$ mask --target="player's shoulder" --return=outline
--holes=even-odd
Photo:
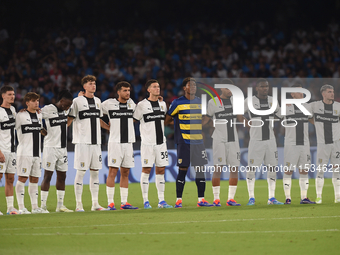
[[[130,98],[127,100],[127,103],[132,105],[136,105],[134,101]]]
[[[10,107],[10,111],[11,110],[13,114],[16,114],[16,110],[14,106],[11,105]]]
[[[140,107],[151,103],[145,98],[146,99],[142,99],[144,100],[138,102],[137,105],[137,106],[141,106]]]
[[[56,109],[55,105],[51,104],[47,105],[45,105],[41,110],[45,112],[47,112],[52,111]]]
[[[339,107],[340,107],[340,102],[334,101],[334,106]]]
[[[114,104],[118,102],[115,98],[110,98],[102,102],[102,105],[107,105]]]
[[[94,97],[94,101],[97,103],[101,104],[101,102],[100,98],[96,97]]]

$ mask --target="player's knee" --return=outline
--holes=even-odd
[[[114,168],[110,168],[109,170],[108,177],[113,178],[115,178],[117,174],[118,169]]]
[[[29,179],[31,183],[38,183],[39,179],[39,177],[30,176]]]
[[[9,184],[13,184],[14,182],[14,174],[8,174],[6,177],[6,183]]]
[[[66,172],[57,172],[57,180],[60,182],[64,182],[66,179]]]

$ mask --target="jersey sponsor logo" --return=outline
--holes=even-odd
[[[27,133],[31,133],[40,132],[41,128],[42,127],[38,124],[32,124],[28,125],[22,125],[21,128],[23,134]]]
[[[339,119],[338,117],[334,117],[334,118],[323,115],[317,114],[315,114],[315,120],[319,122],[325,122],[338,123]]]
[[[133,117],[133,113],[132,111],[128,112],[122,112],[114,111],[110,111],[111,114],[109,115],[113,118],[117,118],[121,116],[128,116],[132,118]]]
[[[220,113],[216,114],[216,116],[218,119],[222,119],[228,117],[233,116],[233,113]]]
[[[63,124],[67,124],[67,117],[63,116],[60,117],[51,119],[50,118],[50,123],[51,127],[55,126],[59,126]]]
[[[158,114],[160,113],[155,113],[151,112],[153,113],[145,114],[143,115],[144,121],[145,122],[147,122],[159,120],[164,120],[165,118],[165,117],[164,113]]]
[[[79,113],[79,117],[80,119],[93,118],[99,118],[100,116],[100,110],[96,109],[89,109],[91,110],[80,111]]]
[[[6,129],[10,129],[15,127],[15,121],[14,119],[6,122],[1,123],[1,129],[5,130]]]
[[[94,104],[88,104],[88,107],[91,108],[95,108],[97,106]]]

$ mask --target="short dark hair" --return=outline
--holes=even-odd
[[[191,77],[188,77],[184,79],[182,83],[182,87],[185,87],[188,82],[192,81],[196,82],[196,80],[195,79]]]
[[[73,100],[73,96],[70,91],[65,89],[66,90],[61,90],[58,95],[58,101],[59,101],[64,98],[65,99],[71,100],[71,101]]]
[[[81,81],[82,86],[83,85],[87,83],[88,82],[96,81],[96,77],[92,75],[86,75],[88,76],[84,76]]]
[[[36,94],[38,93],[33,92],[29,92],[24,96],[23,100],[24,104],[25,104],[30,101],[40,99],[40,95]]]
[[[151,85],[153,83],[160,83],[158,81],[154,79],[151,79],[147,81],[145,85],[145,86],[147,90]]]
[[[3,85],[5,86],[1,87],[0,92],[1,95],[4,94],[9,91],[14,91],[14,88],[8,85]]]
[[[121,81],[119,82],[115,85],[116,91],[120,91],[122,88],[123,87],[127,88],[131,88],[131,84],[129,82],[125,81]]]
[[[226,78],[222,79],[223,80],[216,82],[219,84],[230,84],[234,85],[234,83],[231,79],[227,78]]]
[[[297,83],[294,84],[290,87],[301,87],[302,88],[303,87],[302,84],[297,82]]]
[[[256,86],[258,86],[260,83],[265,82],[269,82],[264,78],[259,78],[256,82]]]

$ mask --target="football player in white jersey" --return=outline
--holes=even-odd
[[[255,174],[257,169],[261,166],[262,162],[268,167],[267,175],[268,189],[268,196],[269,194],[268,204],[276,204],[280,205],[284,203],[278,201],[275,197],[276,181],[276,175],[275,168],[278,164],[278,154],[275,136],[272,125],[272,120],[276,117],[281,118],[279,105],[278,104],[273,114],[263,116],[259,116],[249,111],[248,113],[251,120],[250,129],[250,138],[248,152],[248,164],[249,168],[246,174],[247,184],[249,196],[249,201],[247,205],[255,205],[255,199],[254,191],[255,183]],[[252,97],[252,103],[254,108],[258,110],[267,110],[272,108],[273,101],[273,97],[269,96],[269,84],[267,80],[263,79],[258,79],[256,83],[256,88],[257,94]],[[245,112],[248,112],[248,97],[245,101]]]
[[[220,97],[222,101],[222,106],[218,101],[218,97],[215,98],[217,104],[215,104],[213,99],[209,100],[208,104],[207,115],[214,119],[215,125],[215,129],[212,136],[213,140],[213,156],[215,168],[212,178],[212,186],[214,197],[214,206],[221,206],[220,201],[220,180],[223,166],[228,166],[230,175],[229,178],[229,188],[227,206],[241,206],[234,199],[237,187],[238,179],[238,170],[240,163],[240,151],[238,135],[236,125],[232,126],[231,122],[236,124],[236,121],[243,122],[244,117],[240,115],[233,115],[232,94],[230,90],[226,88],[222,88]],[[221,84],[233,84],[233,82],[229,79],[224,79]]]
[[[47,210],[46,206],[50,185],[50,183],[54,170],[56,170],[57,178],[56,182],[57,196],[57,205],[56,212],[74,212],[64,206],[64,202],[66,171],[68,170],[67,149],[67,120],[68,110],[72,104],[73,96],[68,90],[62,90],[58,96],[58,102],[55,104],[50,104],[43,107],[41,112],[47,128],[47,134],[44,138],[43,161],[42,167],[45,169],[44,178],[41,184],[41,208]]]
[[[92,204],[91,211],[97,211],[108,210],[98,204],[99,184],[99,171],[102,167],[101,142],[101,126],[104,128],[109,129],[108,125],[101,121],[102,113],[101,103],[100,99],[94,96],[96,89],[96,76],[88,75],[82,78],[81,83],[85,91],[84,96],[80,96],[74,99],[68,117],[68,126],[73,122],[73,142],[75,145],[75,152],[74,167],[77,171],[74,183],[75,194],[76,198],[76,212],[84,212],[82,201],[83,183],[83,178],[87,169],[90,169],[90,188],[92,200]]]
[[[31,201],[32,213],[49,213],[47,211],[38,207],[38,182],[41,175],[41,141],[42,119],[41,113],[38,113],[39,107],[39,95],[33,92],[28,92],[24,97],[23,102],[27,107],[26,111],[19,112],[16,117],[16,127],[18,139],[17,156],[17,170],[18,180],[16,184],[16,195],[20,214],[30,214],[30,212],[25,208],[24,203],[25,183],[29,177],[29,181],[28,190]]]
[[[283,186],[286,198],[285,204],[291,204],[291,188],[292,182],[291,180],[293,172],[299,169],[300,176],[299,177],[299,182],[301,197],[300,204],[315,204],[315,202],[309,200],[307,196],[308,187],[309,187],[308,173],[311,162],[309,138],[308,128],[310,117],[303,114],[296,106],[291,104],[286,106],[286,114],[285,119],[286,123],[285,128],[284,157],[284,165]],[[296,92],[291,94],[293,99],[301,99],[304,97],[303,93]],[[302,85],[297,83],[291,87],[302,87]]]
[[[317,196],[316,203],[318,204],[322,204],[322,191],[324,184],[324,172],[325,172],[329,161],[332,168],[332,180],[335,197],[335,203],[340,203],[340,174],[339,170],[340,166],[340,126],[339,122],[340,112],[340,103],[334,101],[334,87],[327,84],[322,86],[320,90],[323,99],[319,101],[313,102],[307,105],[306,108],[313,115],[314,123],[316,129],[317,145],[317,173],[315,181],[316,191]]]
[[[15,121],[16,113],[15,108],[10,104],[13,104],[15,99],[15,93],[13,87],[6,85],[0,89],[0,93],[2,101],[0,109],[0,136],[1,140],[0,145],[0,181],[4,173],[5,175],[5,191],[7,206],[7,214],[18,214],[18,210],[14,208],[13,201],[14,203],[13,188],[14,177],[16,170],[16,165],[15,142]],[[0,215],[2,215],[1,211]]]
[[[124,210],[127,209],[138,209],[127,202],[128,194],[128,178],[130,170],[134,165],[133,143],[135,142],[135,134],[133,122],[133,115],[136,105],[130,97],[130,93],[131,85],[125,81],[121,81],[116,84],[115,87],[117,91],[118,99],[108,99],[102,103],[103,114],[108,115],[110,126],[110,134],[108,144],[108,157],[109,173],[107,177],[106,186],[108,202],[108,209],[112,210],[116,210],[114,203],[115,180],[119,167],[121,172],[120,183],[121,204],[120,209]]]
[[[138,103],[133,116],[136,120],[140,121],[141,143],[141,151],[142,167],[143,167],[140,181],[144,205],[145,210],[152,208],[149,202],[148,196],[149,182],[149,178],[152,166],[155,164],[155,170],[156,174],[155,181],[159,199],[158,208],[172,208],[172,206],[167,204],[164,198],[165,184],[165,180],[164,176],[165,168],[168,164],[168,154],[165,135],[164,137],[164,123],[165,115],[167,110],[166,103],[158,100],[160,93],[160,86],[157,80],[148,80],[145,85],[150,97]]]

